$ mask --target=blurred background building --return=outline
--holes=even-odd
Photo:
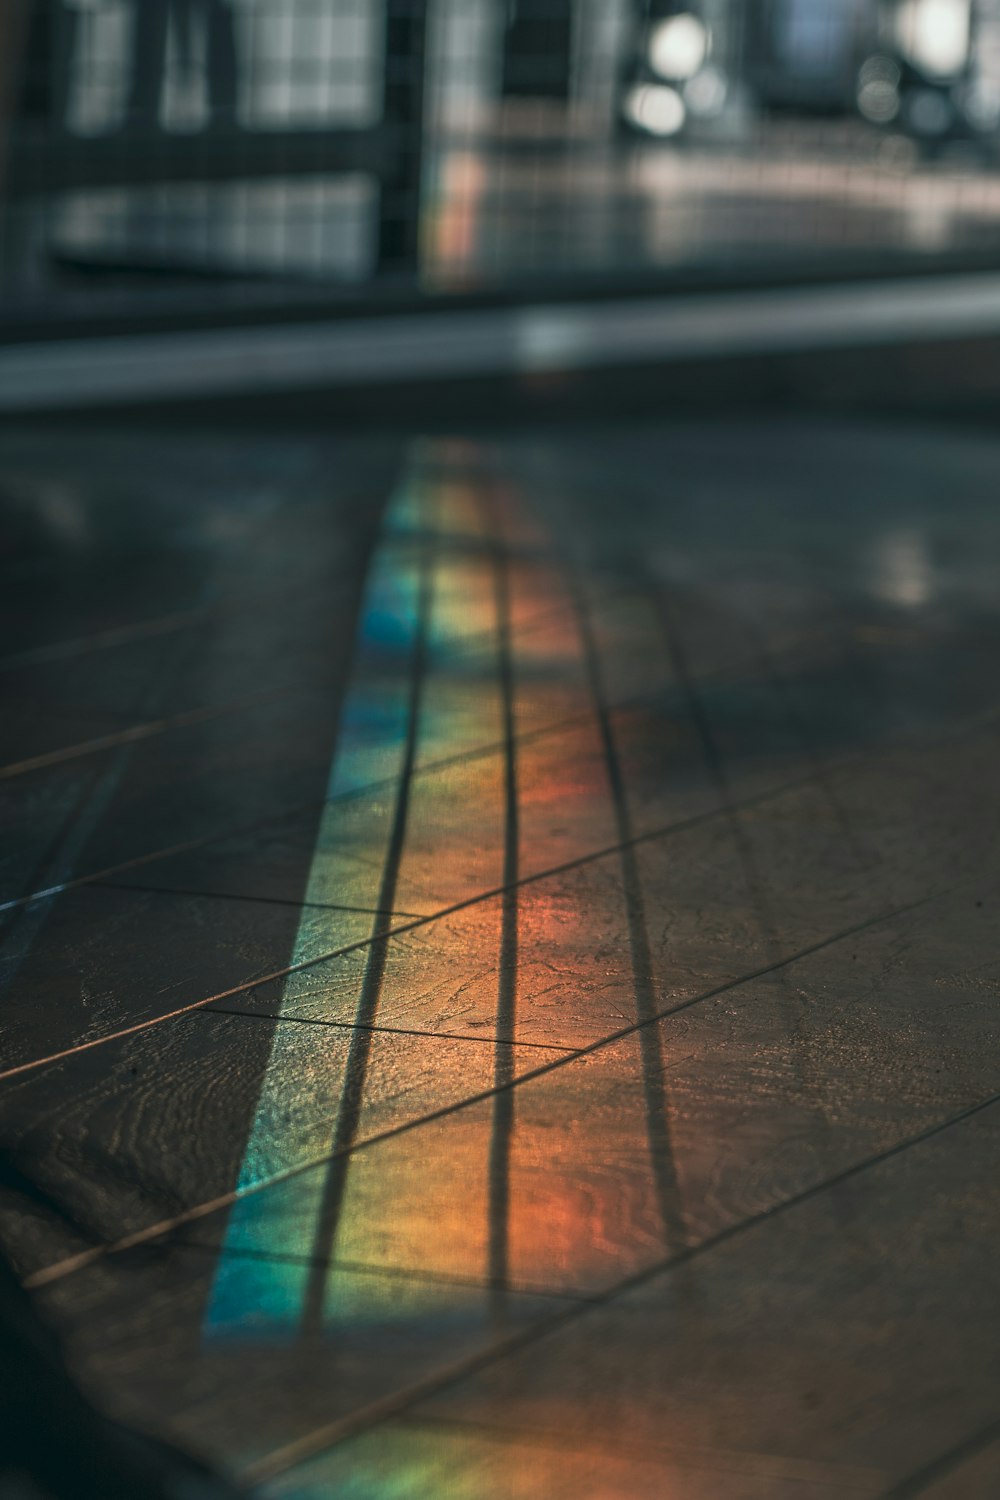
[[[789,277],[856,261],[990,255],[1000,231],[1000,0],[251,0],[33,0],[11,124],[0,250],[0,315],[10,327],[38,317],[84,319],[113,305],[182,307],[207,277],[244,305],[307,284],[372,290],[405,284],[443,292],[597,275],[622,285],[638,273],[749,275],[763,267]]]

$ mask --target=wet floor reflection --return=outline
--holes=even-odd
[[[94,1248],[45,1223],[11,1228],[23,1267],[38,1273],[98,1392],[135,1402],[130,1417],[294,1496],[480,1500],[677,1495],[679,1500],[870,1494],[959,1440],[996,1393],[989,1320],[997,1216],[988,1194],[996,1131],[949,1132],[997,1095],[998,845],[995,443],[984,440],[787,422],[468,443],[413,448],[384,515],[285,474],[289,497],[251,547],[199,489],[182,524],[228,535],[218,566],[232,600],[190,639],[167,704],[174,712],[296,682],[295,712],[230,716],[203,739],[169,723],[144,748],[82,858],[5,994],[4,1044],[31,1069],[5,1081],[0,1124],[44,1182],[84,1205]],[[127,727],[200,597],[198,577],[170,576],[169,632],[79,653],[72,642],[134,614],[134,583],[112,613],[92,588],[62,660],[49,622],[36,627],[40,658],[13,668],[27,702],[79,705],[94,684]],[[71,810],[63,775],[8,776],[9,834],[36,818],[40,848]],[[106,867],[140,855],[132,886]],[[115,751],[79,763],[102,776]]]
[[[601,1436],[558,1456],[536,1435],[442,1434],[382,1410],[413,1395],[392,1361],[415,1355],[414,1389],[472,1370],[526,1321],[537,1327],[669,1262],[675,1271],[659,1312],[664,1328],[701,1350],[702,1293],[684,1267],[705,1245],[823,1183],[994,1083],[988,1053],[949,1072],[950,1035],[913,1020],[911,976],[885,980],[913,942],[912,909],[940,888],[975,851],[947,806],[926,819],[926,848],[904,848],[915,796],[898,767],[911,762],[915,783],[934,759],[921,740],[881,759],[874,750],[886,727],[940,729],[946,716],[898,660],[911,647],[901,621],[919,621],[922,660],[960,658],[964,646],[936,616],[933,548],[919,526],[890,518],[853,537],[851,633],[823,619],[818,646],[788,628],[816,623],[800,601],[755,615],[706,569],[694,609],[659,552],[630,540],[628,587],[615,597],[614,518],[587,522],[607,557],[573,556],[551,497],[528,509],[546,484],[515,484],[475,448],[431,443],[417,450],[384,516],[353,644],[353,660],[293,958],[300,970],[228,1006],[275,1026],[272,1047],[225,1232],[208,1220],[191,1242],[218,1256],[200,1346],[222,1366],[256,1349],[282,1369],[318,1372],[322,1460],[279,1481],[276,1495],[475,1500],[552,1494],[712,1496],[713,1447],[691,1454],[623,1455]],[[757,1453],[734,1457],[746,1497],[765,1497],[786,1480],[817,1496],[844,1479]],[[500,1376],[472,1422],[502,1428],[509,1402]],[[874,1016],[865,1014],[853,981],[865,964],[882,975]],[[586,1426],[585,1413],[560,1389],[554,1426]],[[378,1372],[370,1409],[351,1387],[360,1367]],[[877,1493],[870,1469],[856,1463],[844,1493]],[[837,1229],[847,1257],[865,1253],[860,1235],[849,1221]],[[250,1458],[268,1450],[242,1420],[240,1440]],[[967,927],[951,912],[928,949]],[[984,1022],[963,1009],[959,1019],[968,1040]],[[352,1439],[354,1420],[387,1436]],[[867,749],[865,769],[839,755]]]

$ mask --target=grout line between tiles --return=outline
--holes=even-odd
[[[327,806],[357,801],[393,786],[395,777],[386,777],[351,789],[332,797],[295,804],[262,818],[234,823],[211,833],[145,853],[52,886],[0,901],[0,913],[135,868],[216,844],[245,833],[251,833],[311,812],[318,814]],[[423,776],[496,755],[504,750],[506,741],[498,740],[428,761],[417,759],[415,774]],[[518,746],[528,745],[589,721],[591,714],[589,707],[579,713],[519,734],[516,740]],[[650,693],[638,693],[609,705],[613,714],[634,712],[655,706],[663,697],[663,688]],[[700,676],[699,683],[723,686],[736,668],[733,663]],[[829,763],[834,773],[850,767],[861,758],[856,752]],[[793,641],[788,649],[795,649],[800,642]]]
[[[510,1287],[494,1282],[490,1278],[447,1274],[422,1269],[380,1265],[340,1258],[318,1262],[316,1256],[307,1254],[265,1252],[227,1246],[224,1253],[226,1259],[241,1259],[281,1265],[312,1266],[319,1263],[329,1272],[342,1272],[474,1290],[509,1290],[516,1296],[546,1299],[563,1302],[580,1302],[588,1294],[580,1290],[563,1290],[525,1285]],[[172,1242],[173,1247],[186,1253],[193,1252],[214,1257],[219,1255],[219,1246],[194,1239],[178,1239]]]
[[[453,903],[427,915],[381,930],[377,933],[239,983],[161,1014],[46,1055],[34,1058],[0,1071],[0,1081],[23,1074],[152,1028],[229,997],[244,993],[247,989],[313,968],[332,959],[367,948],[373,941],[400,936],[503,895],[505,889],[501,885]],[[620,845],[613,844],[553,867],[522,877],[519,884],[527,886],[582,867],[620,852]],[[635,836],[634,843],[638,845],[668,838],[700,826],[719,816],[719,808],[714,808],[688,818]],[[742,805],[756,806],[811,782],[814,778],[808,775],[772,791],[758,794]],[[916,905],[931,899],[941,892],[933,892]],[[910,907],[893,908],[893,914]]]
[[[934,897],[929,896],[879,914],[795,952],[784,959],[721,984],[643,1020],[630,1025],[523,1074],[504,1087],[514,1089],[589,1056],[652,1025],[742,987],[871,928],[927,905]],[[242,1192],[232,1190],[113,1242],[102,1244],[59,1261],[35,1273],[27,1282],[27,1286],[41,1286],[75,1272],[104,1257],[159,1238],[186,1223],[194,1222],[227,1208],[241,1198],[249,1197],[330,1163],[329,1151],[277,1172]],[[387,1129],[354,1144],[352,1152],[370,1148],[385,1140],[393,1139],[479,1103],[491,1100],[498,1089],[492,1088]],[[28,1071],[24,1066],[7,1073]],[[185,1015],[201,1006],[185,1008]],[[128,1029],[130,1033],[145,1028],[141,1026]]]
[[[503,1338],[496,1343],[363,1408],[348,1417],[336,1419],[273,1451],[243,1470],[243,1480],[254,1484],[270,1480],[346,1440],[396,1417],[420,1403],[561,1331],[579,1318],[610,1305],[619,1298],[723,1246],[940,1135],[1000,1103],[1000,1092],[995,1094],[878,1153],[865,1158],[782,1201],[729,1226],[693,1246],[682,1249],[604,1289]],[[897,1488],[886,1493],[886,1500],[907,1500],[919,1490]]]
[[[323,691],[329,684],[318,682],[308,687],[285,689],[248,696],[222,705],[206,706],[138,724],[73,745],[0,766],[0,780],[10,780],[18,776],[64,764],[104,751],[146,740],[177,729],[192,727],[238,713],[246,709],[295,698],[305,698]]]
[[[255,903],[273,906],[391,917],[418,918],[428,915],[395,908],[391,911],[368,907],[359,907],[336,903],[319,902],[238,892],[230,892],[136,883],[116,882],[111,880],[95,879],[88,883],[95,888],[145,894],[186,897],[200,899]]]
[[[913,1500],[938,1481],[945,1478],[963,1465],[1000,1441],[1000,1420],[994,1420],[943,1452],[884,1491],[883,1500]]]
[[[884,1471],[854,1465],[794,1458],[751,1451],[697,1448],[656,1442],[631,1434],[626,1437],[602,1432],[600,1436],[601,1451],[644,1458],[648,1461],[671,1461],[684,1467],[783,1481],[791,1479],[826,1485],[838,1484],[837,1497],[878,1495],[885,1483]],[[581,1433],[571,1429],[525,1427],[501,1422],[485,1422],[454,1416],[414,1416],[405,1414],[398,1419],[399,1425],[411,1430],[427,1429],[455,1434],[466,1433],[496,1440],[507,1437],[524,1444],[558,1449],[575,1448],[581,1444]]]
[[[191,1013],[195,1016],[227,1015],[240,1018],[325,1027],[333,1029],[427,1038],[441,1042],[460,1041],[486,1045],[554,1052],[564,1055],[575,1055],[575,1049],[571,1047],[499,1037],[490,1032],[475,1036],[464,1033],[436,1032],[424,1029],[410,1028],[299,1016],[281,1013],[241,1010],[211,1006]]]

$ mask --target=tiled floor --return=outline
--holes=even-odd
[[[1000,1101],[997,649],[1000,441],[973,433],[777,420],[410,443],[100,432],[3,438],[3,657],[0,1146],[66,1210],[66,1220],[7,1196],[2,1241],[62,1332],[84,1384],[114,1412],[204,1453],[275,1500],[821,1500],[852,1496],[986,1498],[1000,1483],[997,1232]]]

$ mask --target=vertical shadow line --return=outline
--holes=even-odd
[[[587,678],[599,727],[618,840],[622,845],[620,860],[629,937],[633,991],[637,1021],[650,1022],[659,1010],[653,988],[651,953],[644,896],[633,841],[634,836],[625,787],[590,611],[576,576],[571,574],[568,580],[583,647]],[[638,1032],[646,1129],[658,1205],[669,1248],[685,1248],[688,1242],[676,1165],[658,1026],[645,1024]]]
[[[763,939],[767,962],[776,966],[775,982],[781,996],[794,1067],[800,1087],[807,1094],[816,1087],[811,1078],[806,1039],[803,1032],[804,998],[795,988],[782,964],[787,951],[780,938],[776,919],[757,857],[732,790],[720,747],[700,691],[692,673],[682,638],[669,603],[662,589],[653,585],[653,601],[667,648],[699,738],[704,762],[717,791],[721,810],[735,848],[756,920]],[[827,1143],[830,1125],[822,1112],[818,1117],[823,1141]]]
[[[376,1017],[380,1000],[388,948],[387,913],[395,909],[395,894],[406,836],[412,780],[417,750],[421,702],[427,663],[429,629],[433,595],[433,565],[429,537],[421,545],[417,614],[411,659],[411,673],[405,749],[377,905],[379,913],[375,918],[348,1052],[342,1089],[331,1146],[332,1157],[327,1171],[311,1254],[311,1270],[303,1298],[302,1329],[316,1329],[322,1324],[328,1265],[334,1251],[351,1159],[348,1154],[356,1139],[363,1103]]]
[[[788,950],[780,942],[778,929],[759,864],[731,786],[718,741],[696,681],[692,673],[684,645],[665,592],[652,581],[651,586],[653,601],[667,648],[699,737],[705,764],[717,790],[721,808],[737,852],[752,906],[764,941],[768,963],[775,966],[774,982],[781,1000],[792,1065],[803,1100],[818,1100],[809,1107],[816,1124],[816,1145],[830,1175],[836,1175],[833,1128],[827,1114],[818,1101],[821,1095],[815,1078],[805,1028],[806,998],[794,985],[783,963]],[[852,1252],[858,1245],[852,1230],[852,1185],[843,1184],[832,1189],[833,1200],[838,1213],[838,1231]]]
[[[509,1279],[510,1164],[515,1104],[513,1088],[517,990],[519,897],[517,888],[519,856],[518,776],[509,575],[509,554],[505,546],[495,497],[491,494],[488,501],[494,538],[493,561],[497,632],[497,655],[504,743],[504,837],[503,884],[494,1075],[495,1094],[488,1163],[488,1272],[491,1285],[501,1292],[507,1290]]]
[[[653,586],[652,600],[672,665],[699,739],[703,760],[718,797],[719,805],[734,843],[764,942],[769,962],[777,962],[783,955],[776,924],[755,853],[742,822],[716,736],[689,663],[683,641],[675,623],[672,610],[660,588]]]

